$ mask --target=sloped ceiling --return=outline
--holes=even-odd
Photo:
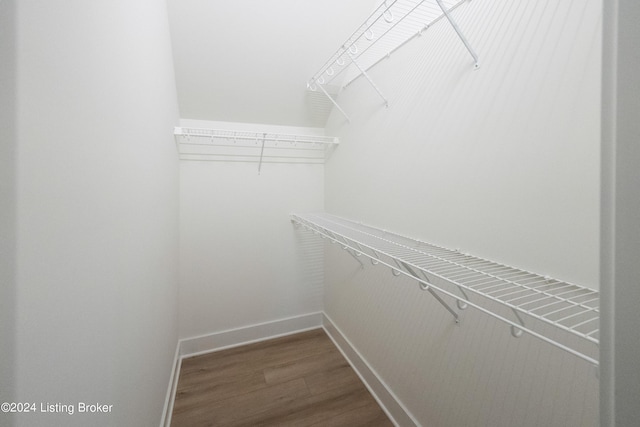
[[[307,93],[306,82],[365,19],[380,1],[372,0],[168,0],[173,52],[181,117],[187,119],[258,123],[297,126],[323,127],[326,117],[316,95]]]

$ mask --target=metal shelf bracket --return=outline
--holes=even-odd
[[[389,108],[388,107],[389,105],[388,101],[377,86],[373,81],[368,74],[358,63],[355,56],[351,55],[352,62],[374,89],[384,102],[385,107]]]
[[[313,91],[315,87],[318,87],[339,111],[344,116],[348,123],[352,122],[351,121],[349,117],[336,101],[325,89],[320,83],[316,81],[313,81],[307,86]]]
[[[421,289],[428,291],[445,309],[451,313],[455,320],[456,324],[460,325],[459,315],[434,291],[430,285],[424,288],[421,285]],[[407,263],[400,261],[400,263],[409,273],[412,276],[421,284],[425,281],[419,277],[419,276]]]
[[[266,133],[263,133],[262,141],[261,142],[261,146],[260,157],[258,165],[258,174],[260,174],[262,165],[262,162],[264,154],[264,149],[266,137]]]
[[[477,69],[479,68],[478,56],[474,50],[453,18],[450,13],[444,5],[442,0],[436,0],[439,7],[451,25],[466,48],[472,57],[475,63],[474,68]]]

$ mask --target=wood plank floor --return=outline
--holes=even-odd
[[[321,328],[311,331],[185,359],[182,363],[172,417],[172,427],[194,426],[394,426],[389,420],[344,358]]]

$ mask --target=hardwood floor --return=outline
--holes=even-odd
[[[394,426],[389,420],[349,365],[322,329],[311,331],[185,359],[182,363],[172,417],[172,427],[190,426]]]

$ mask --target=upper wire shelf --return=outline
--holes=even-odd
[[[479,67],[478,56],[450,13],[468,0],[384,0],[307,82],[307,87],[312,91],[321,90],[349,122],[349,117],[322,85],[345,87],[360,76],[364,76],[388,107],[388,100],[367,73],[373,66],[415,37],[419,36],[432,25],[444,18],[449,22],[473,59],[475,68]]]
[[[470,306],[510,325],[512,336],[518,337],[526,333],[564,350],[597,366],[599,334],[599,292],[595,290],[490,261],[457,251],[444,248],[397,234],[326,214],[291,214],[292,222],[316,233],[340,245],[364,267],[361,257],[369,258],[372,264],[381,264],[390,267],[394,276],[404,275],[418,281],[421,289],[429,291],[453,316],[459,324],[459,313],[440,296],[445,295],[455,300],[458,309],[462,310]]]
[[[312,135],[300,135],[265,132],[177,127],[174,131],[179,154],[181,160],[253,162],[257,162],[259,173],[263,163],[292,163],[323,164],[333,150],[339,143],[339,139],[335,137]]]
[[[388,0],[382,2],[330,57],[316,73],[309,79],[308,84],[312,89],[315,83],[327,84],[344,79],[342,86],[346,86],[353,80],[363,74],[358,69],[350,66],[355,59],[359,66],[366,71],[378,62],[388,56],[411,39],[420,35],[431,26],[442,19],[447,18],[445,14],[453,11],[468,0],[440,0],[441,8],[437,0]],[[477,54],[473,53],[473,60],[478,64]]]

